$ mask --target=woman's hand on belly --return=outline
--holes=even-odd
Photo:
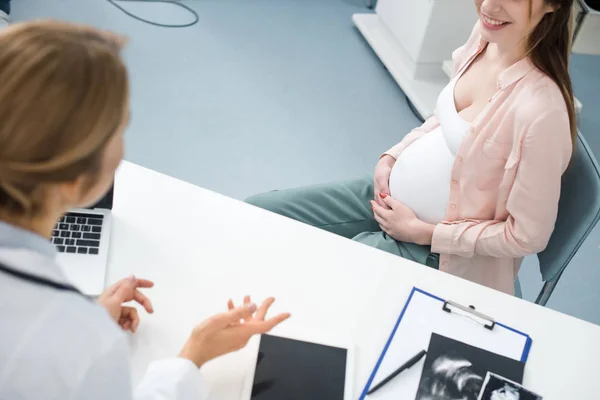
[[[382,194],[379,196],[384,205],[383,207],[375,201],[371,201],[371,205],[373,210],[375,219],[383,231],[396,240],[402,242],[415,243],[421,245],[431,245],[432,238],[435,226],[419,220],[413,210],[386,194]]]
[[[380,196],[382,194],[390,195],[389,182],[392,169],[396,161],[392,156],[388,155],[384,155],[379,161],[375,169],[374,176],[374,197],[379,205],[385,208],[387,207],[385,203]]]

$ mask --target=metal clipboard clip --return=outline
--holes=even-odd
[[[473,306],[466,307],[462,305],[452,301],[445,301],[443,305],[443,310],[449,313],[453,312],[459,315],[465,316],[482,325],[489,330],[493,330],[496,324],[493,318],[490,317],[475,310],[475,307]]]

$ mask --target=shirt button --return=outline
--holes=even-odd
[[[452,180],[453,185],[454,184],[458,184],[458,181],[456,180]]]
[[[451,204],[450,206],[453,210],[454,208],[455,210],[456,206],[455,204]]]
[[[463,157],[462,156],[458,156],[457,158],[459,162],[462,162],[463,161]]]
[[[475,129],[472,125],[469,129],[470,132],[473,133],[474,133]]]

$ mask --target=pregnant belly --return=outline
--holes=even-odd
[[[451,174],[454,158],[447,146],[440,128],[424,136],[408,147],[401,153],[393,167],[390,179],[390,190],[392,197],[401,202],[413,210],[419,219],[432,224],[436,224],[444,220],[449,196]]]

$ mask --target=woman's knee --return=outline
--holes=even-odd
[[[382,249],[382,247],[388,247],[389,243],[385,240],[383,232],[363,232],[351,238],[353,241],[361,243],[375,248]]]
[[[268,192],[256,194],[249,197],[244,200],[245,203],[264,209],[269,211],[276,212],[281,211],[283,201],[277,191]]]
[[[380,230],[376,232],[364,232],[357,235],[352,240],[377,249],[396,255],[401,255],[398,246],[397,242]]]

